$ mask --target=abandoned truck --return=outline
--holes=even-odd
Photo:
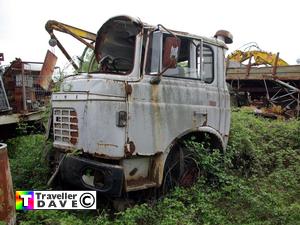
[[[96,190],[111,196],[120,196],[124,193],[152,188],[169,188],[173,185],[192,185],[199,174],[199,169],[189,153],[193,150],[186,147],[184,143],[193,137],[195,141],[200,142],[208,137],[211,147],[225,150],[230,126],[230,98],[225,79],[225,60],[226,44],[232,43],[232,35],[226,31],[218,31],[213,39],[187,33],[170,30],[161,25],[151,26],[136,19],[126,16],[116,16],[105,22],[96,35],[94,49],[89,47],[85,50],[79,70],[84,71],[65,78],[61,85],[60,92],[52,94],[52,122],[53,144],[56,155],[53,159],[57,166],[56,173],[63,183],[69,184],[71,187]]]

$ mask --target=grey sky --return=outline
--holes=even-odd
[[[280,52],[280,57],[292,64],[296,64],[296,59],[300,57],[300,30],[294,26],[298,23],[300,3],[294,0],[277,1],[247,0],[249,1],[227,0],[201,1],[197,0],[193,1],[133,0],[98,1],[94,0],[76,1],[53,0],[49,1],[27,0],[0,0],[0,52],[5,53],[5,63],[12,61],[16,56],[25,61],[43,61],[46,51],[50,48],[48,44],[49,36],[44,27],[47,20],[52,19],[96,33],[102,24],[112,16],[124,14],[139,18],[143,21],[155,25],[160,23],[171,29],[179,30],[210,37],[219,29],[229,30],[234,35],[234,44],[229,45],[230,52],[249,42],[257,42],[261,49],[274,52]],[[61,35],[61,40],[71,52],[72,56],[81,54],[81,49],[76,41]],[[54,50],[60,59],[59,63],[63,65],[65,61],[58,48]]]

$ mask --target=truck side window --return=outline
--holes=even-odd
[[[214,57],[212,48],[210,46],[203,44],[202,51],[202,65],[201,62],[201,45],[198,45],[197,48],[197,71],[201,78],[205,83],[212,83],[214,79]],[[201,70],[202,68],[202,72]]]
[[[170,68],[164,72],[164,76],[176,77],[181,78],[197,78],[196,67],[194,62],[195,58],[193,52],[195,52],[195,47],[190,39],[186,38],[180,38],[180,45],[178,55],[177,64],[176,68]],[[146,70],[146,74],[156,74],[163,70],[162,60],[164,45],[166,38],[172,36],[168,34],[163,34],[160,32],[153,32],[150,37],[149,46],[147,57]]]
[[[179,51],[176,68],[171,68],[167,70],[164,74],[165,76],[169,76],[183,78],[197,78],[197,76],[195,66],[192,62],[192,55],[194,55],[190,53],[196,50],[192,48],[195,46],[193,45],[191,40],[187,38],[181,38],[180,36],[180,44]],[[166,35],[164,35],[164,37],[163,42],[165,39]]]

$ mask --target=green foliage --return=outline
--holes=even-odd
[[[19,218],[22,224],[129,224],[153,225],[164,224],[207,224],[237,225],[244,224],[259,225],[263,224],[268,225],[296,225],[300,223],[300,120],[294,120],[289,121],[271,120],[256,117],[247,110],[234,110],[232,114],[232,122],[229,142],[226,153],[221,153],[217,150],[212,151],[201,143],[189,142],[188,146],[195,151],[197,160],[201,168],[205,173],[193,187],[187,189],[177,188],[171,193],[156,202],[150,202],[137,205],[122,212],[116,213],[111,219],[105,211],[98,214],[86,214],[82,212],[50,211],[35,211],[22,213]],[[10,145],[10,153],[13,170],[15,185],[22,187],[29,187],[42,185],[40,180],[45,174],[45,170],[39,171],[32,177],[32,171],[36,171],[39,167],[44,168],[40,162],[40,154],[43,138],[39,136],[32,136],[25,138],[15,139]],[[19,167],[17,162],[21,163],[20,158],[28,159],[26,163]],[[22,177],[27,183],[22,182]]]
[[[8,150],[10,161],[11,171],[15,190],[30,190],[40,188],[45,188],[48,176],[48,168],[43,156],[44,150],[48,145],[43,135],[31,135],[29,136],[22,136],[12,139],[7,142],[8,146]]]
[[[269,120],[255,117],[245,110],[241,112],[233,112],[231,129],[231,133],[229,141],[229,145],[227,151],[234,154],[233,164],[237,172],[247,177],[252,175],[265,176],[273,172],[274,170],[282,168],[283,164],[287,166],[294,161],[295,156],[299,156],[300,148],[300,121],[294,120],[289,121]]]
[[[36,224],[43,225],[85,225],[84,220],[79,219],[78,217],[66,211],[47,210],[49,211],[29,211],[18,215],[22,221],[20,224],[23,225],[38,225]]]

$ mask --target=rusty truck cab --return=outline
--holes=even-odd
[[[209,135],[212,147],[225,149],[229,132],[230,120],[230,110],[229,95],[225,81],[225,74],[224,55],[227,48],[224,39],[228,44],[233,37],[222,35],[218,38],[207,38],[167,29],[162,26],[151,26],[129,16],[118,16],[108,20],[98,31],[94,51],[87,49],[82,60],[82,73],[66,78],[61,85],[60,92],[53,94],[52,98],[53,116],[53,143],[55,150],[59,155],[57,163],[61,180],[75,188],[92,189],[113,196],[119,196],[123,193],[162,186],[166,172],[166,166],[180,150],[180,144],[194,136],[196,141],[200,141]]]

